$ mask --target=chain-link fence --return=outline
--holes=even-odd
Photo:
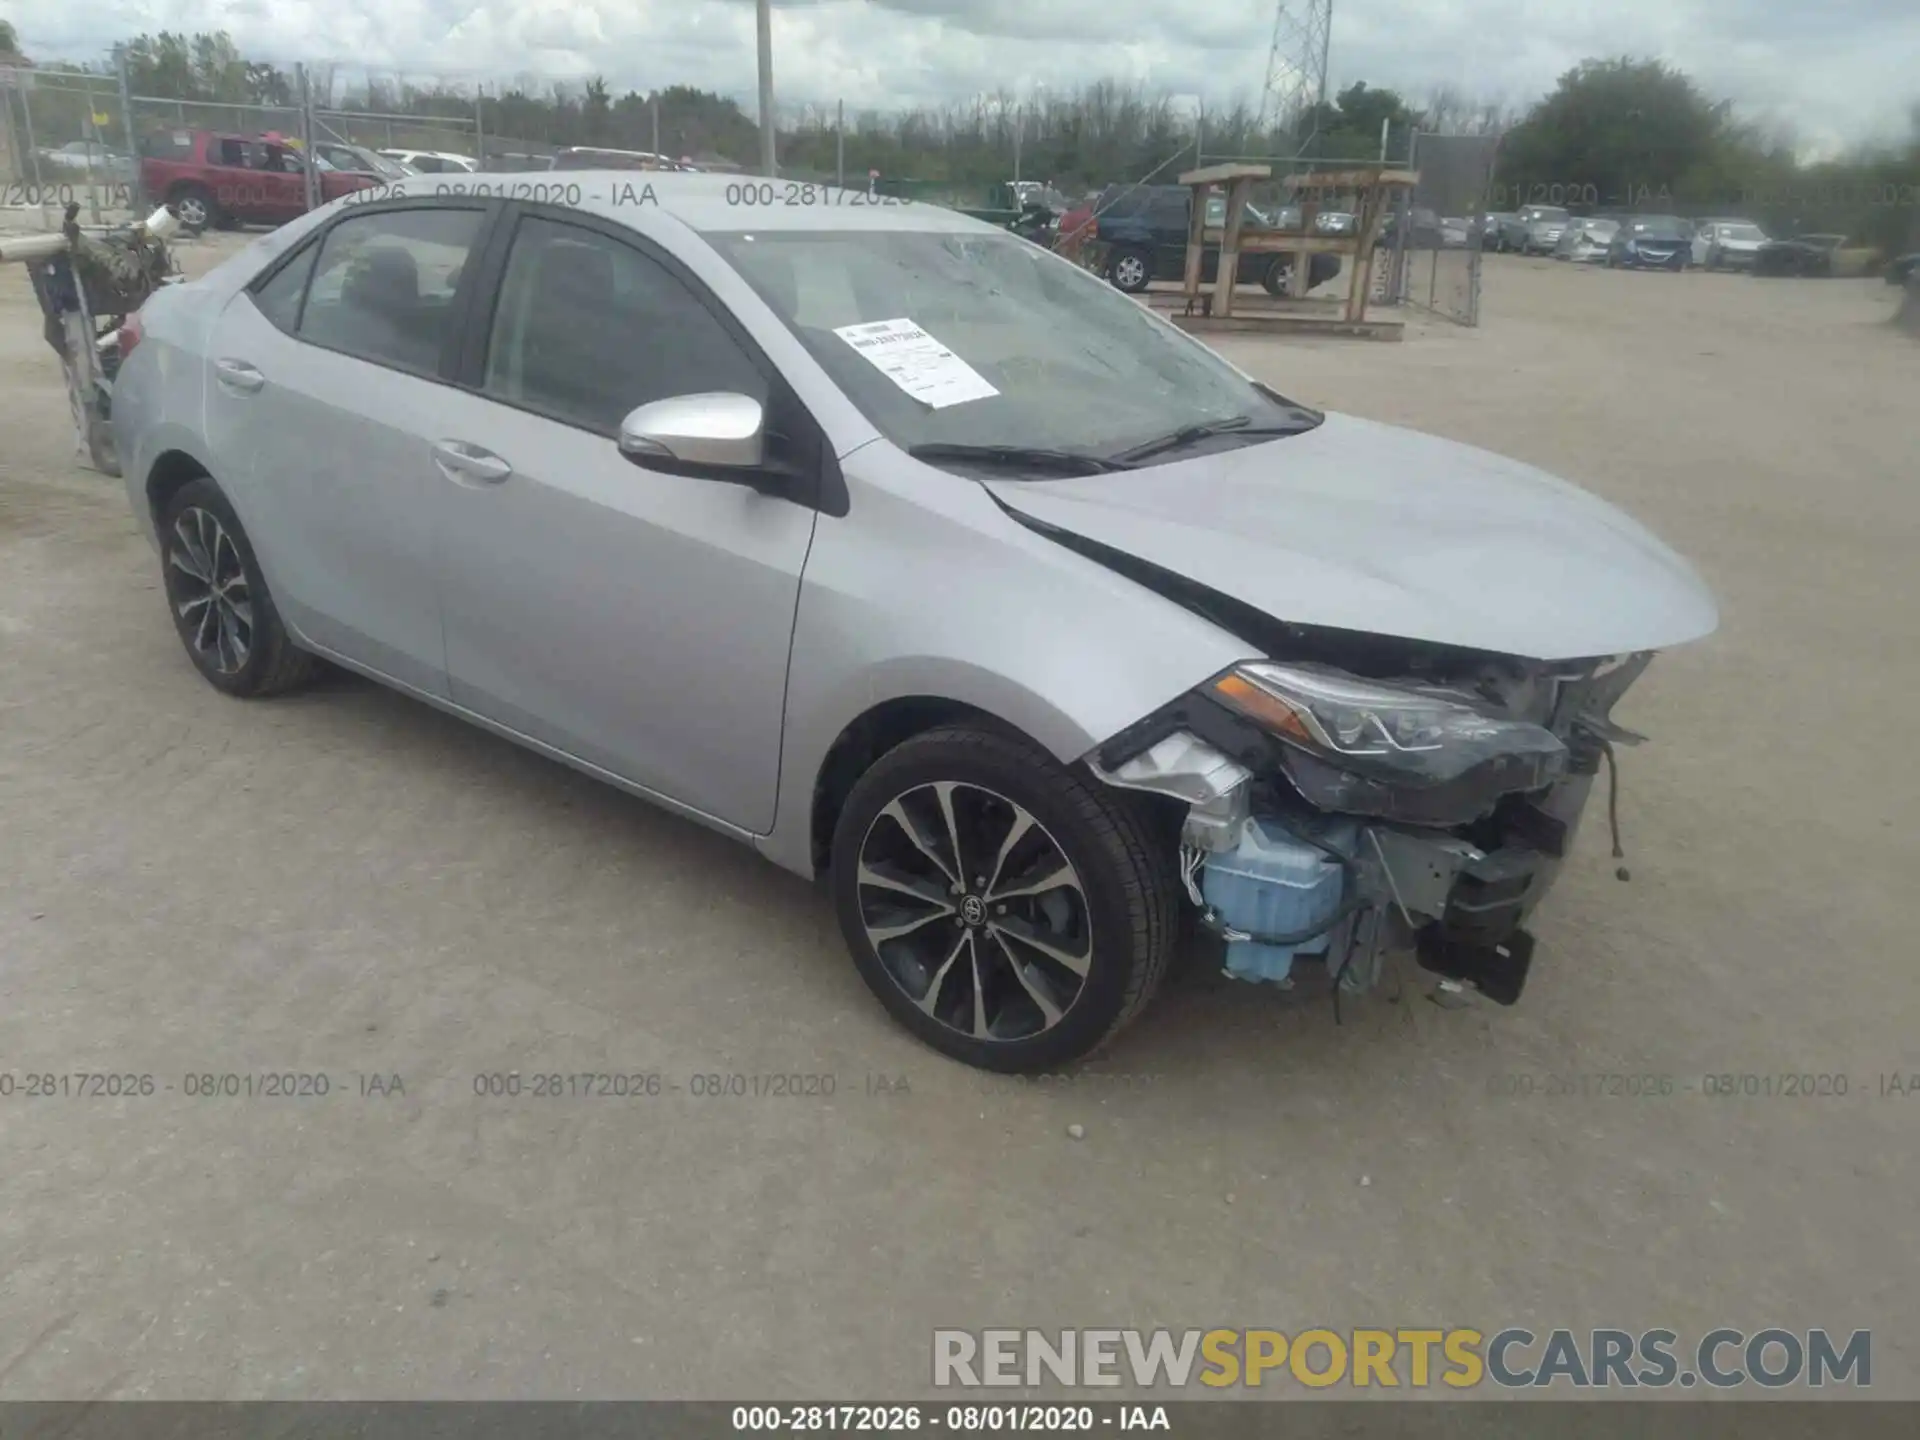
[[[127,139],[126,113],[116,74],[76,69],[0,66],[0,216],[51,215],[56,223],[68,204],[78,203],[89,222],[98,223],[133,207],[138,180],[138,163]]]
[[[1498,144],[1498,137],[1417,132],[1412,137],[1408,164],[1420,177],[1392,216],[1393,259],[1387,297],[1419,307],[1469,327],[1479,324],[1481,292],[1481,241]]]

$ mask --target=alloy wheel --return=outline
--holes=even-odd
[[[234,675],[246,665],[254,644],[254,618],[252,596],[239,550],[217,516],[207,509],[195,506],[182,510],[175,520],[166,560],[171,572],[169,589],[183,637],[204,663],[221,675]]]
[[[898,795],[876,814],[860,844],[857,884],[859,918],[881,967],[912,1003],[938,1023],[976,1041],[1005,1042],[1029,1039],[1057,1025],[1083,991],[1093,958],[1090,906],[1078,872],[1054,837],[1027,809],[995,791],[968,783],[941,781],[914,786]]]
[[[176,205],[177,215],[184,225],[196,228],[204,228],[208,223],[209,217],[207,208],[204,202],[196,196],[187,196],[178,201]]]
[[[1135,255],[1125,255],[1115,262],[1114,277],[1119,287],[1130,290],[1145,283],[1145,272],[1144,263]]]

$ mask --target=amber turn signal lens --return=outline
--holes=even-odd
[[[1216,681],[1212,688],[1220,698],[1237,710],[1274,731],[1306,744],[1314,743],[1312,734],[1294,708],[1238,673],[1229,673]]]

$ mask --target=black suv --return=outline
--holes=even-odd
[[[1189,187],[1177,185],[1109,186],[1095,202],[1098,241],[1104,246],[1104,274],[1119,289],[1133,294],[1144,290],[1152,280],[1184,279],[1191,196]],[[1294,254],[1240,253],[1236,283],[1260,283],[1273,295],[1285,295]],[[1339,255],[1316,253],[1309,258],[1310,289],[1336,277],[1342,268]],[[1242,231],[1275,229],[1272,221],[1249,204],[1242,221]],[[1226,199],[1216,192],[1209,199],[1208,225],[1224,225]],[[1217,274],[1219,246],[1210,245],[1204,254],[1202,282],[1211,282]]]

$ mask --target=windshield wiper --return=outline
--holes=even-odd
[[[1013,469],[1042,469],[1081,474],[1102,473],[1132,468],[1122,457],[1109,458],[1088,452],[1031,447],[940,442],[927,442],[909,447],[907,453],[915,458],[934,463],[950,461],[984,464]]]
[[[1110,458],[1126,465],[1194,444],[1217,435],[1236,434],[1251,436],[1284,436],[1297,434],[1317,423],[1309,420],[1287,425],[1256,425],[1251,417],[1243,415],[1187,426],[1163,436],[1155,438],[1116,453]]]

